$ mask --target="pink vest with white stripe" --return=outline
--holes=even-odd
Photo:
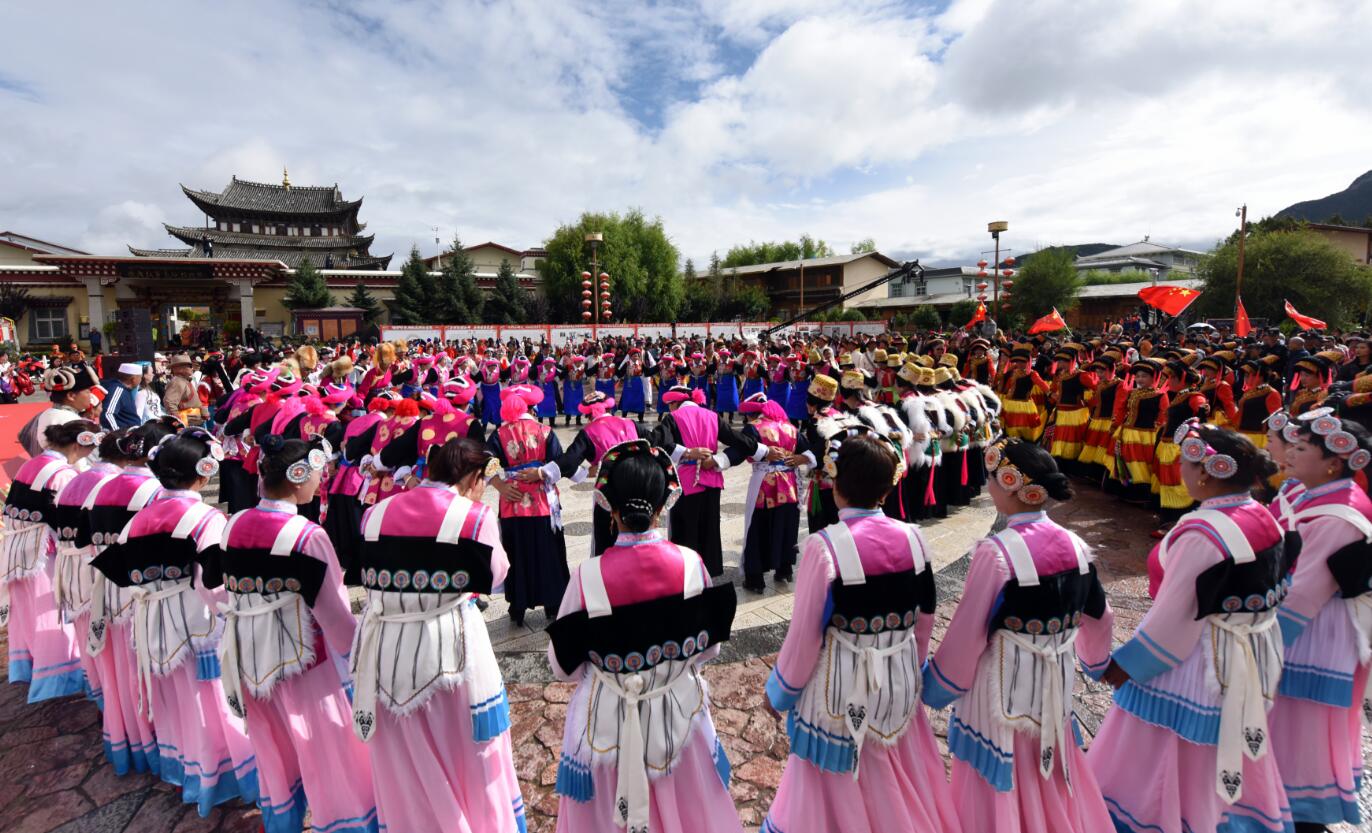
[[[691,448],[705,448],[713,453],[718,446],[718,432],[719,416],[714,412],[698,406],[684,405],[673,413],[681,438],[682,445]],[[702,491],[706,488],[722,489],[724,485],[722,472],[718,470],[704,470],[697,464],[680,463],[683,494],[688,496]]]

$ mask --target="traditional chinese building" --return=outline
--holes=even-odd
[[[286,172],[280,185],[251,182],[233,177],[224,191],[217,193],[181,187],[188,199],[205,215],[204,227],[164,225],[169,234],[186,244],[189,248],[147,249],[128,247],[134,256],[165,258],[174,257],[280,261],[293,269],[308,259],[318,269],[386,269],[392,255],[372,256],[369,250],[374,237],[363,233],[367,227],[357,219],[362,200],[344,200],[338,186],[293,186]]]

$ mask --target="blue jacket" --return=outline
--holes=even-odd
[[[103,430],[136,427],[142,424],[137,409],[136,394],[130,387],[116,380],[111,380],[107,385],[110,391],[102,406],[100,423]]]

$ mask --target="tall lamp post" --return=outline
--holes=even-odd
[[[598,246],[603,240],[603,233],[599,232],[586,233],[584,240],[591,244],[591,271],[581,272],[582,284],[582,320],[597,329],[602,318],[607,324],[611,317],[611,309],[609,275],[599,271],[598,254]],[[599,278],[599,305],[595,304],[594,277]]]
[[[978,275],[981,280],[978,284],[978,300],[984,303],[987,299],[985,292],[987,288],[986,278],[991,277],[992,301],[993,307],[998,305],[1002,311],[1008,311],[1010,292],[1013,282],[1015,258],[1008,256],[1002,261],[1000,254],[1000,234],[1008,229],[1008,221],[993,221],[988,224],[988,230],[994,240],[994,261],[988,263],[984,258],[978,261],[979,270]],[[992,271],[988,273],[988,265]],[[1002,295],[1005,302],[1002,305]]]
[[[1234,319],[1237,324],[1239,306],[1241,302],[1241,290],[1243,278],[1245,241],[1246,235],[1246,203],[1235,211],[1240,220],[1240,234],[1238,242],[1236,283],[1236,299],[1234,307]]]

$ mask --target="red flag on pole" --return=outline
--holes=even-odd
[[[1138,297],[1146,304],[1174,317],[1179,315],[1201,294],[1199,290],[1173,285],[1159,285],[1144,288],[1138,292]]]
[[[1285,300],[1285,311],[1288,317],[1293,320],[1304,329],[1308,330],[1315,329],[1326,329],[1328,324],[1324,321],[1299,313],[1289,300]]]
[[[1240,338],[1248,336],[1252,329],[1250,321],[1242,302],[1241,297],[1237,303],[1237,307],[1234,325],[1234,333]]]
[[[987,314],[987,310],[984,302],[979,302],[976,311],[971,319],[964,327],[969,330],[978,323],[986,320]]]
[[[1054,307],[1051,313],[1037,320],[1029,330],[1029,335],[1046,332],[1053,332],[1069,328],[1067,324],[1059,312]]]

